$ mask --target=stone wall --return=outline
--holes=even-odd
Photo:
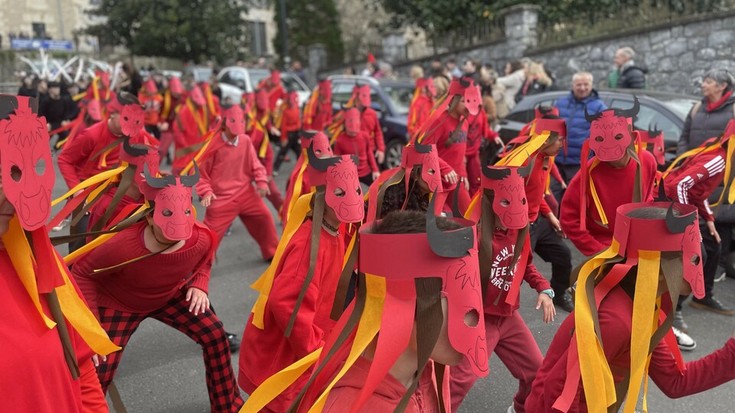
[[[617,48],[627,46],[633,47],[637,54],[635,61],[644,64],[649,70],[647,81],[649,89],[676,93],[699,94],[698,85],[706,71],[712,67],[735,69],[733,58],[735,35],[735,11],[720,12],[715,15],[695,17],[679,21],[676,25],[664,23],[643,28],[637,28],[585,40],[551,46],[537,47],[537,10],[534,6],[520,5],[505,11],[505,40],[477,46],[471,49],[455,51],[437,56],[443,60],[453,57],[459,62],[469,57],[481,63],[490,62],[496,68],[502,68],[510,60],[526,56],[544,62],[557,79],[557,88],[565,89],[570,87],[572,75],[578,70],[591,71],[595,78],[595,86],[599,88],[606,84],[607,75],[613,68],[612,59]],[[393,68],[401,76],[406,76],[411,66],[416,64],[427,67],[433,56],[428,58],[400,63]]]

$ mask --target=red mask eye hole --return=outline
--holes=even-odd
[[[13,165],[10,170],[10,174],[12,179],[16,182],[20,181],[22,177],[22,172],[20,168],[16,165]]]
[[[698,266],[701,260],[699,255],[694,255],[691,259],[691,263],[696,266],[697,264]]]
[[[191,209],[186,209],[185,211],[185,215],[188,216],[192,215],[191,214]]]
[[[526,205],[527,201],[526,198],[523,198],[521,202],[523,204],[521,205]]]
[[[596,138],[595,136],[595,141],[598,142],[603,142],[604,140],[605,139],[601,136],[597,136]]]
[[[125,117],[124,115],[123,120],[127,122],[129,119],[126,115]]]
[[[623,139],[623,135],[622,134],[618,134],[616,135],[615,136],[615,140],[621,140]]]
[[[357,187],[356,190],[356,192],[358,196],[362,194],[361,187]]]
[[[433,175],[435,174],[435,170],[430,168],[427,171],[427,172],[429,175]]]
[[[162,215],[165,217],[170,217],[174,214],[173,213],[172,211],[168,209],[164,209],[162,212]]]
[[[476,328],[479,323],[479,313],[476,309],[471,309],[465,313],[464,322],[466,326]]]
[[[500,205],[504,207],[508,207],[510,204],[510,202],[508,200],[504,199],[500,201]]]
[[[345,192],[344,190],[340,188],[336,188],[334,191],[334,195],[337,197],[343,197],[345,196]]]

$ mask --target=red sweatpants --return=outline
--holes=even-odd
[[[278,238],[273,217],[262,199],[257,193],[254,187],[250,186],[248,190],[236,198],[224,200],[215,199],[205,213],[204,223],[215,233],[217,244],[221,241],[227,229],[236,217],[240,218],[248,231],[258,244],[263,258],[269,260],[274,256],[278,243]]]
[[[166,156],[169,152],[170,147],[174,140],[174,133],[170,130],[161,132],[161,137],[159,141],[159,146],[158,150],[159,154],[161,160],[165,159]]]
[[[525,413],[524,404],[527,397],[530,392],[532,383],[543,361],[543,357],[532,334],[517,310],[510,317],[502,317],[485,315],[486,337],[489,354],[494,351],[514,377],[519,380],[519,389],[514,398],[513,403],[516,413]],[[477,379],[468,361],[464,359],[459,365],[450,367],[450,388],[452,411],[457,411],[463,400],[474,384]]]
[[[269,182],[268,187],[271,193],[266,197],[271,203],[277,212],[281,212],[280,211],[283,205],[283,198],[281,193],[274,179],[271,178]]]
[[[481,185],[481,165],[480,161],[479,152],[473,155],[466,155],[466,167],[470,186],[469,193],[472,197],[479,189]]]

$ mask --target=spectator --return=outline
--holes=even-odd
[[[122,88],[122,90],[137,96],[138,93],[142,86],[143,82],[142,78],[139,72],[133,67],[126,63],[123,63],[122,69],[129,82],[127,86]]]
[[[446,65],[446,69],[452,77],[456,77],[458,78],[462,76],[462,74],[460,70],[457,65],[455,58],[451,58],[447,60]]]
[[[440,75],[441,76],[434,77],[433,80],[436,91],[436,97],[438,98],[443,96],[447,93],[449,85],[449,81],[447,77]]]
[[[503,86],[505,88],[504,95],[504,101],[507,105],[509,110],[512,110],[516,103],[515,98],[516,95],[522,87],[525,81],[525,72],[523,64],[517,60],[507,63],[505,70],[505,76],[498,78],[496,83]]]
[[[585,111],[591,115],[596,114],[607,108],[596,91],[592,88],[593,76],[590,72],[576,72],[572,78],[572,90],[569,95],[558,100],[555,105],[559,110],[560,117],[565,119],[567,128],[567,151],[556,158],[556,163],[565,182],[570,182],[580,168],[580,155],[583,142],[588,138],[590,125],[585,116]],[[558,201],[564,191],[558,183],[553,183],[551,187]]]
[[[463,76],[471,78],[476,82],[474,83],[479,83],[479,74],[477,71],[477,66],[478,66],[477,62],[471,59],[467,59],[463,64],[462,68]]]
[[[547,74],[542,63],[532,62],[526,67],[526,79],[522,87],[515,96],[515,103],[520,102],[524,96],[546,92],[552,86],[553,82],[551,78]]]
[[[483,107],[487,115],[489,123],[493,123],[497,118],[496,105],[493,96],[493,84],[495,80],[494,71],[492,70],[492,66],[484,65],[480,68],[479,79],[479,84],[481,91],[481,95],[483,99]]]
[[[701,88],[703,99],[693,107],[685,121],[684,128],[678,142],[677,153],[679,155],[702,144],[707,139],[721,135],[730,119],[733,119],[735,111],[735,96],[733,96],[733,77],[726,69],[712,69],[705,74]]]
[[[445,69],[440,59],[436,58],[434,58],[431,62],[430,67],[431,75],[432,77],[445,76]]]
[[[649,71],[644,66],[638,65],[634,62],[635,53],[633,49],[629,47],[622,47],[616,51],[614,58],[614,63],[616,67],[608,77],[608,85],[612,88],[639,89],[644,89],[646,85],[645,74]]]
[[[300,60],[294,60],[291,66],[291,72],[293,73],[298,77],[305,83],[307,82],[306,78],[306,74],[302,64]]]
[[[35,81],[35,75],[25,75],[22,79],[22,83],[18,91],[17,95],[21,96],[36,97],[38,93],[36,85],[34,85]]]

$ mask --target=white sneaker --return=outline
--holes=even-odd
[[[507,413],[516,413],[515,408],[514,410],[514,405],[510,405],[512,406],[508,406],[510,407],[508,408]]]
[[[67,219],[62,220],[58,225],[52,228],[52,232],[58,232],[64,229],[70,222],[70,218],[65,218]]]
[[[696,347],[696,341],[691,338],[690,336],[674,327],[671,327],[677,340],[677,343],[680,349],[684,351],[693,351]]]
[[[716,274],[714,280],[714,282],[720,282],[726,279],[726,275],[727,275],[724,269],[720,269],[718,266],[718,271],[721,271],[721,273]]]

